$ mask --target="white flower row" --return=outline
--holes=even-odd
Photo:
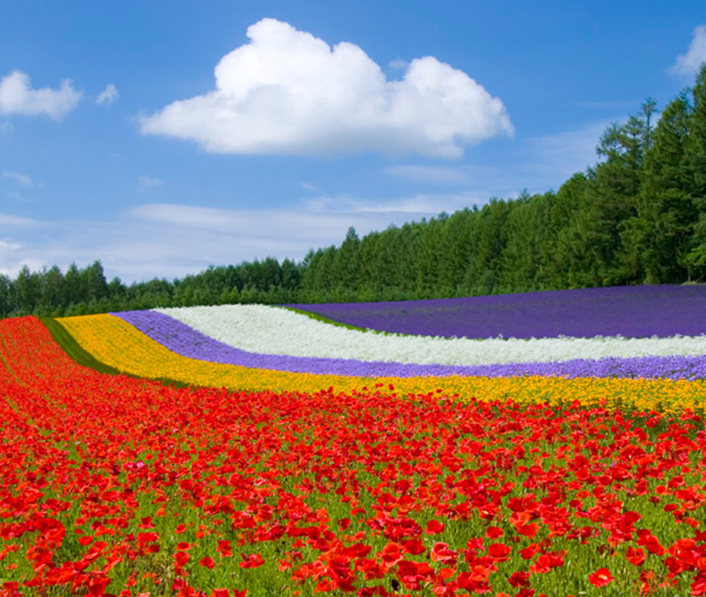
[[[503,338],[485,339],[447,338],[419,336],[385,335],[367,331],[352,330],[318,321],[286,309],[259,305],[225,305],[221,306],[156,309],[219,341],[236,348],[254,353],[421,364],[470,365],[561,361],[573,359],[598,359],[603,357],[692,356],[706,355],[706,336],[678,336],[666,338],[635,338],[613,337],[578,338],[569,337],[530,339]]]

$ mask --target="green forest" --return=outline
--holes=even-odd
[[[514,199],[491,198],[487,204],[369,234],[360,239],[352,227],[340,245],[313,250],[300,262],[271,258],[209,268],[200,273],[173,280],[159,279],[127,285],[116,278],[107,282],[100,260],[82,269],[72,264],[64,273],[56,266],[34,272],[25,266],[14,279],[0,275],[0,317],[34,314],[59,316],[157,307],[242,303],[349,302],[454,297],[547,290],[624,285],[706,282],[706,62],[697,76],[693,88],[684,90],[660,111],[652,99],[645,100],[638,114],[608,127],[597,142],[597,163],[585,172],[575,174],[557,190],[534,195],[524,192]]]

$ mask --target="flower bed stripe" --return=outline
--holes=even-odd
[[[436,364],[466,366],[566,361],[578,359],[623,358],[647,357],[706,356],[706,336],[658,338],[639,338],[605,337],[588,338],[498,339],[475,340],[464,338],[451,339],[420,336],[393,336],[348,329],[313,320],[307,316],[283,309],[257,305],[225,305],[213,307],[194,307],[155,310],[174,318],[202,333],[228,345],[248,352],[291,356],[379,361],[415,364]]]
[[[314,392],[331,387],[337,392],[350,392],[377,384],[392,385],[399,395],[440,393],[463,400],[479,399],[492,401],[512,399],[522,403],[568,403],[576,400],[586,405],[604,405],[611,408],[624,405],[641,410],[657,409],[666,412],[681,412],[684,408],[701,409],[706,395],[706,382],[660,379],[563,378],[534,376],[497,378],[464,376],[438,377],[377,377],[369,378],[284,372],[205,362],[178,355],[147,336],[120,318],[108,314],[65,318],[58,320],[76,339],[81,346],[102,362],[127,373],[154,379],[167,378],[197,385],[256,391],[291,392]]]
[[[387,332],[448,337],[486,338],[500,336],[521,338],[566,336],[581,337],[605,336],[646,337],[695,336],[706,333],[706,285],[679,286],[661,285],[563,290],[460,298],[366,303],[296,304],[289,306],[314,313],[335,321],[361,328],[382,330]]]
[[[470,376],[504,377],[533,375],[542,376],[587,377],[662,377],[672,379],[695,379],[706,378],[706,356],[695,357],[673,356],[666,357],[618,358],[610,357],[596,360],[582,359],[545,363],[518,363],[472,366],[428,365],[346,359],[320,358],[263,354],[247,352],[218,341],[163,313],[154,311],[131,311],[112,314],[123,319],[157,342],[174,352],[184,356],[205,361],[272,370],[314,374],[375,377],[405,377],[465,375]]]

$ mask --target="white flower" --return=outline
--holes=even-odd
[[[532,339],[500,338],[486,339],[446,338],[419,336],[385,335],[369,331],[352,330],[318,321],[286,309],[259,305],[225,305],[221,306],[154,309],[178,320],[204,334],[233,347],[253,353],[421,364],[474,365],[562,361],[574,359],[597,359],[605,357],[686,356],[706,355],[706,336],[658,338],[639,338],[609,337],[579,338],[567,337]]]

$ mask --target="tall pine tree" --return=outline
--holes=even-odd
[[[656,283],[678,283],[686,277],[686,258],[696,216],[696,212],[691,195],[691,178],[686,149],[690,111],[689,101],[685,92],[665,107],[652,136],[652,144],[645,154],[641,187],[637,200],[637,214],[626,223],[626,253],[639,282]]]

